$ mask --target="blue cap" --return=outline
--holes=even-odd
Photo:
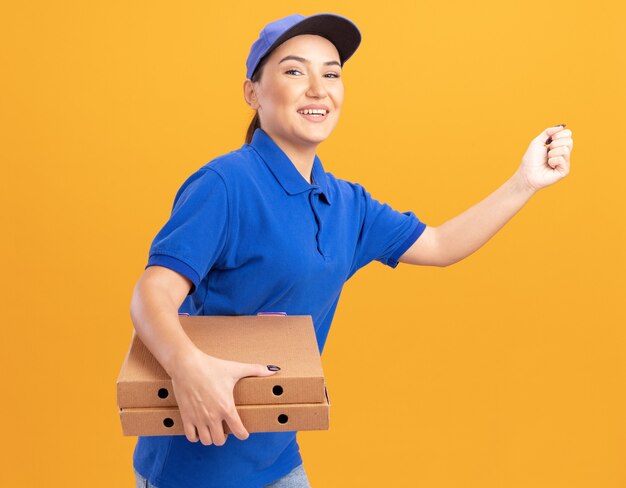
[[[308,16],[294,14],[272,22],[266,25],[260,33],[259,37],[252,46],[246,62],[247,78],[251,79],[260,61],[274,49],[291,37],[304,34],[312,34],[322,36],[334,44],[340,56],[341,66],[355,52],[361,41],[361,35],[359,30],[353,22],[339,15],[325,13]]]

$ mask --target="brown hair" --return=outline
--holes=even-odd
[[[258,111],[255,111],[255,114],[248,127],[245,139],[245,143],[248,144],[251,142],[254,133],[256,129],[261,127],[260,119],[258,115]],[[251,78],[251,81],[256,82],[260,81],[262,74],[263,68],[269,56],[269,53],[260,61]]]

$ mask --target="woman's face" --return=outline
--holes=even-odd
[[[339,54],[333,43],[319,35],[297,35],[287,40],[271,53],[262,69],[261,79],[256,83],[246,82],[246,98],[252,107],[257,110],[261,121],[261,126],[271,137],[295,146],[315,146],[327,138],[337,124],[344,95]],[[322,109],[322,115],[316,115],[303,113],[304,108]],[[248,97],[253,89],[254,96]]]

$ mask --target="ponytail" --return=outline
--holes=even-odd
[[[252,140],[253,135],[257,128],[261,128],[260,120],[258,114],[255,110],[255,114],[252,120],[249,125],[246,136],[245,141],[246,144],[250,144]]]

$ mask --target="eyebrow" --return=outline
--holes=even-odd
[[[307,59],[298,56],[290,55],[289,55],[280,60],[278,64],[288,60],[293,60],[298,61],[304,63],[309,63],[311,62]],[[336,65],[341,67],[341,65],[338,61],[334,60],[332,61],[328,61],[323,64],[326,65]]]

